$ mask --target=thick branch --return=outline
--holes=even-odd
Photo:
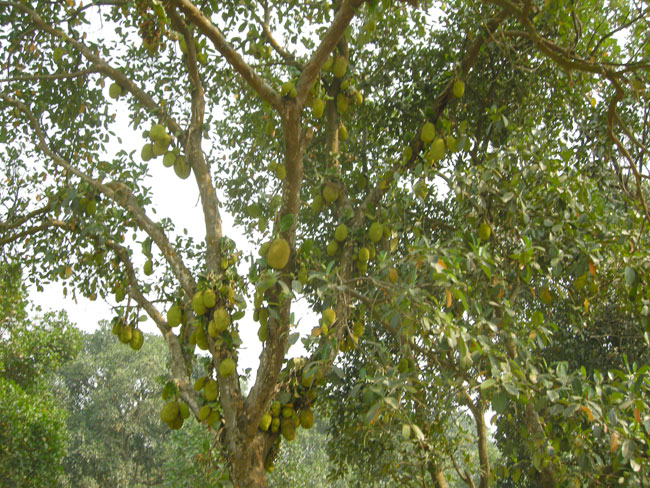
[[[217,50],[226,60],[259,95],[279,111],[282,105],[282,100],[278,93],[246,63],[243,59],[228,43],[218,28],[210,22],[198,8],[188,0],[172,0],[172,3],[178,7],[192,24],[196,25],[203,34],[210,39]]]
[[[296,99],[299,106],[303,104],[311,87],[319,74],[323,65],[340,40],[343,36],[346,29],[360,6],[366,0],[345,0],[337,12],[332,23],[317,48],[304,68],[296,84],[296,89],[297,95]]]
[[[185,60],[192,88],[191,94],[192,98],[191,108],[192,112],[191,121],[187,131],[186,154],[188,161],[193,169],[201,201],[206,232],[206,266],[208,272],[218,272],[220,260],[220,243],[222,235],[222,224],[216,192],[211,179],[209,168],[201,148],[205,107],[204,90],[198,69],[197,57],[192,34],[174,8],[170,6],[167,10],[174,27],[182,33],[186,40],[187,52]]]

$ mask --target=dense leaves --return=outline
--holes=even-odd
[[[631,485],[644,483],[647,470],[646,357],[637,345],[648,342],[647,179],[649,50],[648,3],[464,1],[415,3],[407,1],[263,2],[118,1],[87,4],[0,1],[1,84],[0,143],[3,152],[0,239],[7,260],[28,263],[29,277],[38,287],[61,278],[66,294],[106,299],[115,306],[114,333],[137,350],[140,318],[145,312],[157,325],[169,348],[172,379],[162,388],[167,401],[181,400],[204,422],[223,452],[234,486],[264,486],[281,438],[293,439],[301,415],[321,405],[331,411],[332,431],[383,456],[359,455],[376,474],[403,482],[416,472],[442,487],[452,475],[483,488],[496,481],[526,479],[539,486],[607,484],[613,476]],[[156,216],[155,192],[172,199],[191,194],[201,203],[190,210],[205,227],[199,237],[183,231],[185,222]],[[251,314],[263,347],[254,383],[245,394],[236,369]],[[503,460],[496,463],[490,453],[486,413],[492,409]],[[249,242],[235,242],[225,235],[220,211],[229,211]],[[160,156],[179,178],[170,190],[156,188],[164,178],[153,164]],[[198,350],[207,351],[206,376],[194,389],[191,373]],[[303,298],[321,318],[318,324],[302,324],[294,303]],[[287,359],[287,349],[301,339],[309,357]],[[169,425],[175,429],[184,423],[172,404]],[[334,452],[342,475],[352,460]],[[608,353],[609,362],[589,354],[592,346]],[[276,427],[257,428],[272,412]],[[626,324],[626,335],[614,334],[614,323]],[[409,462],[389,463],[393,452]]]

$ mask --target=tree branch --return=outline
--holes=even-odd
[[[313,53],[304,68],[295,86],[297,94],[296,99],[297,104],[302,107],[310,89],[320,72],[321,68],[344,34],[345,30],[348,26],[359,8],[366,0],[345,0],[336,14],[328,30],[323,37],[318,47]]]
[[[45,139],[45,135],[38,121],[25,104],[15,98],[0,93],[0,99],[18,108],[25,115],[37,138],[36,146],[57,165],[78,177],[119,205],[133,214],[135,220],[143,231],[149,235],[159,248],[162,254],[188,296],[192,297],[194,289],[194,281],[190,273],[160,227],[147,216],[144,210],[139,204],[129,188],[121,182],[111,182],[106,184],[94,179],[85,173],[79,170],[66,160],[51,150]]]
[[[210,39],[217,50],[226,60],[261,97],[279,111],[282,105],[282,100],[279,94],[262,78],[258,75],[228,43],[218,28],[210,22],[198,8],[188,0],[171,0],[174,5],[185,14],[187,19],[199,29],[204,35]]]

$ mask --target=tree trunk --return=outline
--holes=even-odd
[[[267,488],[267,484],[266,475],[264,467],[264,456],[261,448],[256,448],[257,443],[253,443],[245,448],[233,454],[231,458],[229,473],[235,488]]]

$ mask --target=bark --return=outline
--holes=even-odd
[[[439,488],[449,488],[449,486],[442,470],[439,466],[433,466],[431,469],[431,474],[434,481],[434,487]]]
[[[244,443],[240,444],[241,449],[232,455],[230,461],[230,476],[235,488],[265,488],[268,486],[264,466],[264,460],[268,449],[267,444],[264,440],[262,435],[258,435],[252,443]]]

